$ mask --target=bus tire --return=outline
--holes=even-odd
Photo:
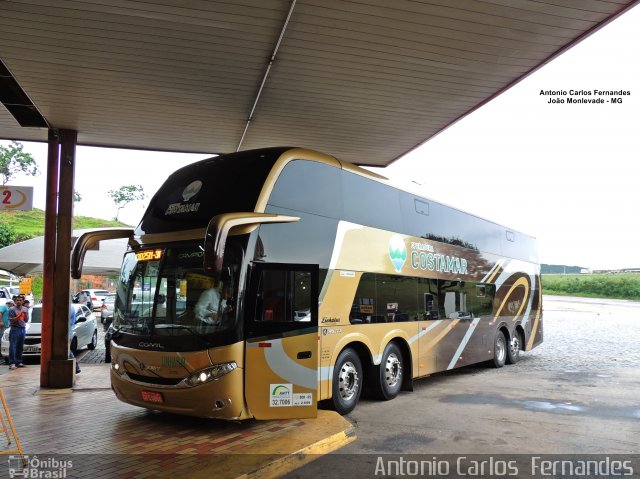
[[[503,331],[497,331],[494,343],[494,351],[493,366],[496,368],[500,368],[504,366],[506,361],[507,351],[507,344]]]
[[[378,373],[371,376],[376,379],[373,379],[372,384],[374,394],[378,399],[385,400],[390,400],[396,397],[399,393],[401,389],[403,380],[403,356],[401,350],[395,343],[391,342],[386,346],[382,356],[380,367],[374,367],[374,371]]]
[[[519,359],[522,342],[521,334],[516,330],[513,334],[512,338],[507,349],[506,364],[513,364],[517,363]]]
[[[339,414],[344,415],[350,413],[356,406],[361,394],[363,382],[363,376],[362,365],[359,356],[353,349],[347,348],[341,352],[337,359],[333,374],[332,401],[332,406]]]

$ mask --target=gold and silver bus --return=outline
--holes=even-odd
[[[117,398],[132,405],[186,415],[228,419],[265,419],[315,417],[320,400],[344,415],[354,409],[364,388],[383,401],[394,398],[402,390],[411,390],[414,379],[483,361],[498,367],[518,361],[519,354],[543,342],[540,275],[535,238],[395,187],[381,176],[328,155],[300,148],[271,148],[227,154],[198,162],[174,172],[156,193],[136,230],[90,233],[77,242],[73,260],[74,275],[80,274],[83,252],[98,240],[120,236],[130,238],[119,276],[111,337],[111,384]]]

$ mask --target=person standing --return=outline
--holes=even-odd
[[[91,298],[88,292],[84,291],[81,291],[78,295],[78,303],[86,305],[90,310],[93,310],[93,305],[91,301]]]
[[[10,325],[8,317],[9,308],[10,308],[14,305],[14,301],[8,298],[5,304],[0,305],[0,338],[3,336],[4,332]],[[7,356],[4,360],[5,364],[10,364]]]
[[[70,303],[69,318],[69,345],[70,345],[73,338],[74,331],[74,327],[76,323],[76,311],[74,306]],[[75,364],[76,374],[79,374],[81,371],[77,359],[69,346],[69,356],[68,354],[69,359],[76,359]]]
[[[9,369],[23,368],[22,356],[26,332],[26,325],[28,321],[28,309],[23,304],[24,300],[24,296],[20,295],[16,297],[14,306],[10,308],[8,313],[10,325],[9,342]]]

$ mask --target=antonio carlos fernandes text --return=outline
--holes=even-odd
[[[531,456],[530,461],[510,459],[502,459],[491,457],[484,459],[472,458],[465,456],[449,459],[441,459],[434,457],[428,460],[413,460],[402,457],[395,459],[386,459],[378,456],[374,473],[375,476],[452,477],[468,476],[473,477],[513,477],[517,476],[528,477],[584,477],[601,476],[606,477],[631,476],[635,473],[630,460],[618,460],[600,456],[598,459],[560,459],[537,456]],[[526,462],[530,463],[527,468]]]

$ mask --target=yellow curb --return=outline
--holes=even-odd
[[[218,479],[276,479],[324,455],[334,451],[357,439],[355,431],[351,423],[335,412],[319,410],[318,418],[299,420],[305,424],[282,428],[281,434],[271,436],[257,443],[248,444],[240,450],[213,452],[200,468],[185,475],[175,474],[176,478],[210,479],[214,473]]]
[[[35,390],[34,395],[55,395],[68,394],[73,392],[72,388],[52,389],[44,388],[40,388]]]
[[[315,460],[324,455],[334,451],[356,440],[355,430],[351,429],[335,434],[307,447],[276,460],[248,473],[237,476],[237,479],[276,479]]]

